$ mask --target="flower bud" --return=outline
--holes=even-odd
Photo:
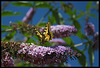
[[[28,24],[31,20],[33,16],[35,13],[36,9],[34,8],[30,8],[26,15],[23,19],[22,22]]]
[[[93,37],[94,40],[98,40],[99,38],[99,34],[100,33],[96,32]]]
[[[95,31],[95,28],[93,24],[91,23],[86,23],[85,28],[85,32],[87,36],[93,35]]]

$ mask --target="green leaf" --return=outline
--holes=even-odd
[[[48,19],[51,25],[55,24],[56,22],[54,17],[53,14],[51,18],[48,14]]]
[[[81,26],[79,22],[77,20],[73,19],[73,24],[75,25],[75,29],[76,27],[79,32],[81,30]]]
[[[61,2],[61,5],[64,10],[68,15],[72,17],[73,15],[73,13],[71,9],[68,5],[69,4],[67,4],[63,2]]]
[[[87,61],[85,55],[82,53],[81,52],[82,56],[78,58],[79,63],[83,66],[86,67],[87,67]]]
[[[34,35],[31,37],[33,37],[39,41],[39,40],[38,36]]]
[[[43,44],[40,45],[45,46],[53,46],[49,43],[51,42],[47,42]]]
[[[89,43],[87,43],[89,42],[85,43],[85,47],[82,51],[84,54],[87,49]]]
[[[26,1],[20,1],[16,2],[11,2],[12,5],[16,6],[20,6],[29,7],[33,7],[32,3],[30,3]]]
[[[52,8],[54,7],[49,4],[50,3],[44,2],[39,2],[37,3],[36,3],[35,7],[38,8]]]
[[[18,63],[17,63],[13,66],[20,67],[24,65],[20,62]]]
[[[13,29],[13,27],[10,27],[6,25],[1,25],[1,28],[6,29]]]
[[[97,15],[90,13],[87,15],[97,18]]]
[[[74,47],[74,43],[70,37],[65,37],[67,38],[62,38],[66,43],[72,47]]]
[[[31,35],[32,34],[25,33],[21,33],[26,37],[30,37]]]
[[[24,22],[21,21],[17,21],[17,24],[22,24]],[[25,24],[26,23],[24,23],[24,24]]]
[[[37,44],[36,41],[30,38],[30,39],[27,40],[26,43],[34,43],[36,45]]]
[[[73,11],[73,14],[76,15],[77,11],[76,7]]]
[[[81,11],[83,12],[79,12],[81,13],[75,17],[76,20],[80,18],[85,15],[85,12]]]
[[[1,32],[4,33],[10,30],[11,30],[12,32],[14,27],[10,27],[6,25],[2,25],[1,23]]]
[[[47,23],[46,22],[42,22],[36,25],[42,27],[46,26]]]
[[[92,2],[93,1],[89,1],[86,7],[87,12],[90,8],[92,3]]]
[[[55,19],[57,24],[62,25],[66,24],[64,22],[64,20],[61,14],[56,11],[58,10],[52,10],[52,13]]]
[[[84,67],[87,67],[87,61],[85,56],[83,52],[82,52],[78,49],[74,47],[72,48],[75,52],[75,50],[82,55],[79,57],[78,58],[79,63]]]
[[[18,21],[17,22],[17,23],[12,22],[12,24],[16,25],[20,25],[24,22]],[[24,23],[24,24],[28,25],[25,23]]]
[[[22,15],[22,13],[15,12],[9,11],[2,11],[1,14],[1,16],[9,16],[18,15]]]
[[[89,45],[88,52],[89,58],[89,62],[91,66],[93,65],[94,61],[94,51],[92,47],[90,46],[92,45]]]
[[[45,1],[35,1],[33,2],[37,4],[42,3],[48,3]]]
[[[10,41],[13,37],[15,35],[16,31],[14,31],[8,34],[7,33],[7,37],[6,35],[2,40],[3,41]]]
[[[87,36],[85,35],[80,31],[78,31],[77,34],[74,35],[78,36],[81,40],[86,39],[88,40]]]

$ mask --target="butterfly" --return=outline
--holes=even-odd
[[[45,42],[50,41],[53,37],[53,35],[50,31],[50,22],[48,22],[45,27],[43,31],[43,32],[38,31],[36,27],[35,28],[35,24],[34,26],[33,24],[34,30],[40,41],[40,44],[44,44]]]

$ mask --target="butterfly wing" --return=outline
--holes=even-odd
[[[36,33],[39,38],[40,42],[40,44],[42,44],[46,42],[51,40],[53,37],[53,35],[50,31],[50,22],[48,22],[45,27],[43,33],[39,32],[36,28],[34,24],[33,26]]]
[[[45,37],[44,41],[50,41],[53,37],[53,35],[50,31],[50,23],[49,21],[45,27],[43,34]]]
[[[36,34],[39,38],[40,41],[42,41],[42,38],[43,36],[41,32],[39,32],[35,26],[34,24],[33,26],[34,30]]]

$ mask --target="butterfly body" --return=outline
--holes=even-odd
[[[35,27],[34,28],[35,31],[37,36],[39,37],[40,43],[40,44],[44,44],[45,42],[50,41],[53,37],[53,35],[50,31],[50,24],[49,21],[45,27],[43,32],[38,31]],[[36,25],[32,25],[34,26]]]

